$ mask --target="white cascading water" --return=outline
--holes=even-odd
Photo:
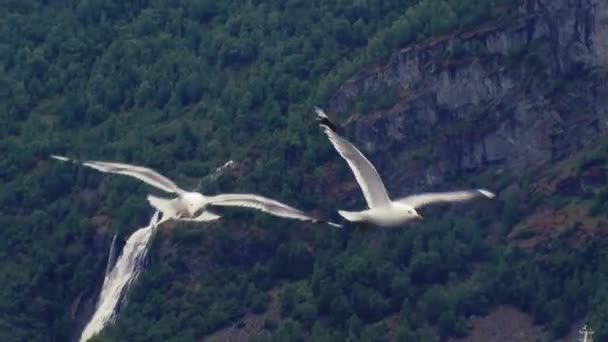
[[[98,333],[109,323],[113,323],[115,319],[116,310],[120,302],[129,286],[136,278],[140,272],[148,249],[148,243],[156,226],[159,213],[157,210],[152,217],[148,226],[141,228],[133,233],[127,241],[116,263],[109,273],[106,269],[106,274],[94,314],[84,329],[80,337],[80,342],[85,342]],[[112,259],[114,241],[110,251],[109,264]]]
[[[107,278],[114,265],[115,259],[115,247],[118,235],[118,233],[115,233],[112,239],[110,247],[106,269],[104,277],[104,282],[106,277]]]
[[[97,334],[109,323],[114,323],[117,308],[126,291],[131,283],[136,279],[142,268],[144,259],[148,250],[148,243],[156,226],[159,213],[157,210],[152,217],[148,226],[141,228],[133,233],[126,242],[121,254],[113,267],[115,235],[111,245],[106,273],[99,298],[96,305],[96,309],[92,317],[85,327],[80,337],[80,342],[85,342],[92,337]],[[212,180],[217,179],[226,168],[230,168],[234,166],[234,161],[230,160],[222,166],[217,168],[213,174],[206,177]],[[203,179],[199,185],[208,179]]]

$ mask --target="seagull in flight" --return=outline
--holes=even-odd
[[[178,195],[174,198],[163,198],[151,195],[146,196],[150,205],[162,213],[162,217],[157,224],[158,225],[168,220],[173,219],[182,221],[205,222],[217,220],[221,217],[207,210],[209,206],[231,206],[252,208],[275,216],[317,223],[323,223],[338,227],[342,227],[336,223],[320,220],[307,214],[302,211],[272,199],[253,194],[220,194],[212,196],[206,196],[198,192],[184,190],[178,186],[170,179],[149,168],[130,164],[89,160],[81,161],[58,155],[51,155],[51,158],[65,162],[81,164],[101,172],[125,175],[132,177],[166,192]],[[202,210],[201,215],[195,215]]]
[[[342,217],[351,222],[369,223],[384,227],[395,227],[403,224],[413,219],[423,219],[416,209],[426,205],[441,203],[468,201],[479,197],[494,198],[496,194],[484,189],[480,189],[446,192],[425,193],[412,195],[396,200],[391,200],[383,183],[376,169],[366,157],[352,144],[337,133],[336,127],[330,120],[328,116],[322,109],[315,107],[318,122],[323,131],[342,158],[346,161],[354,175],[364,195],[368,208],[361,211],[347,211],[339,210],[338,212]]]

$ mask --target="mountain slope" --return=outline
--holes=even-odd
[[[606,8],[594,1],[420,1],[340,2],[275,1],[227,2],[199,1],[9,2],[0,20],[3,45],[0,104],[3,189],[0,193],[2,227],[0,274],[0,336],[3,341],[65,341],[78,335],[101,284],[111,232],[118,231],[124,237],[147,220],[150,212],[142,198],[150,189],[137,182],[47,161],[48,153],[132,162],[157,168],[185,187],[203,186],[203,191],[255,191],[321,213],[362,205],[361,197],[348,170],[315,127],[311,106],[326,103],[353,141],[370,154],[395,197],[415,189],[448,188],[482,185],[510,194],[503,200],[452,209],[419,227],[367,235],[295,223],[240,211],[224,215],[225,220],[205,228],[189,225],[162,230],[155,240],[146,271],[135,286],[116,324],[100,336],[100,341],[199,340],[251,313],[265,312],[279,291],[281,319],[264,323],[264,333],[276,340],[380,340],[388,316],[399,323],[393,334],[403,340],[465,335],[467,317],[506,302],[529,312],[555,336],[566,333],[571,321],[589,316],[600,337],[605,335],[605,294],[600,285],[606,276],[603,242],[580,240],[576,250],[560,239],[541,239],[533,253],[509,248],[508,232],[521,230],[536,209],[517,205],[516,201],[555,198],[553,191],[527,197],[535,184],[531,167],[547,173],[563,171],[556,162],[573,156],[604,132],[606,46],[604,42]],[[213,182],[203,177],[232,158],[236,169]],[[572,203],[596,191],[574,193]],[[605,213],[601,194],[597,199],[600,215]]]

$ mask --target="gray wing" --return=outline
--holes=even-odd
[[[376,208],[390,205],[390,200],[385,187],[380,177],[375,168],[367,158],[353,145],[335,132],[335,127],[331,122],[326,114],[320,108],[315,108],[320,126],[340,155],[345,159],[352,171],[363,193],[369,208]]]
[[[495,194],[489,191],[482,189],[476,189],[474,190],[468,190],[448,192],[426,193],[409,196],[398,200],[398,202],[409,205],[414,208],[418,208],[426,205],[440,203],[446,203],[466,201],[481,197],[494,198]]]
[[[272,199],[252,194],[222,194],[207,198],[210,205],[217,206],[233,206],[251,208],[277,216],[281,217],[306,221],[310,221],[316,223],[326,223],[335,226],[340,227],[340,225],[330,222],[323,221],[313,217],[297,209]]]
[[[89,161],[80,161],[61,156],[53,155],[51,157],[58,160],[66,162],[75,162],[102,172],[107,173],[121,174],[133,177],[150,185],[158,188],[166,192],[180,194],[185,193],[186,191],[177,186],[175,183],[166,177],[149,168],[129,164],[97,161],[87,160]]]

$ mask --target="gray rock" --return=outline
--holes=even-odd
[[[345,128],[355,144],[368,153],[374,161],[390,164],[392,160],[407,160],[407,156],[425,147],[430,153],[427,165],[422,171],[402,165],[386,169],[411,175],[399,186],[396,195],[441,182],[447,175],[475,170],[491,170],[516,174],[571,156],[608,130],[608,82],[597,75],[608,77],[608,2],[599,0],[527,0],[519,9],[518,19],[492,25],[405,48],[393,54],[386,64],[357,74],[343,84],[329,102],[328,109],[332,112],[349,112],[358,97],[389,88],[397,88],[401,95],[397,104],[390,109],[372,113],[351,113]],[[403,176],[389,174],[379,166],[382,176],[405,180]],[[468,54],[452,54],[456,49],[472,51]]]

